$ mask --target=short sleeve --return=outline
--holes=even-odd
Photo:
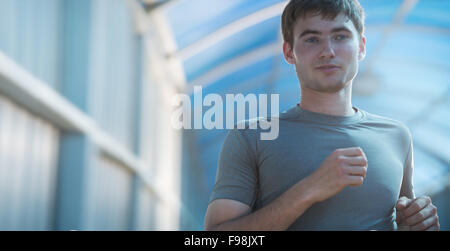
[[[415,198],[413,187],[413,179],[414,165],[413,148],[413,144],[411,139],[410,138],[409,150],[407,154],[406,158],[404,162],[402,186],[401,185],[400,197],[405,196],[410,199]]]
[[[256,167],[255,154],[252,150],[250,141],[245,134],[246,130],[233,129],[227,134],[220,153],[215,183],[210,199],[211,202],[217,199],[229,199],[238,201],[246,204],[253,208],[257,197],[258,181],[258,177]]]

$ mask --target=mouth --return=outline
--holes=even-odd
[[[340,69],[340,67],[336,65],[330,64],[326,64],[328,65],[322,65],[318,67],[314,68],[317,70],[322,72],[326,74],[331,74],[335,72]]]

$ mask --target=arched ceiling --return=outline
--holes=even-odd
[[[416,171],[415,175],[416,193],[432,193],[447,185],[450,162],[450,17],[450,1],[444,0],[360,0],[366,12],[367,58],[361,63],[358,77],[355,81],[353,104],[367,111],[396,119],[405,123],[410,129],[414,138]],[[178,49],[170,55],[181,59],[188,86],[199,85],[203,86],[203,95],[210,93],[224,94],[229,93],[280,93],[280,112],[293,106],[299,101],[300,95],[299,84],[293,67],[285,62],[282,55],[282,43],[280,27],[280,15],[287,1],[277,0],[174,0],[172,1],[146,1],[165,3],[161,6],[171,28]],[[196,147],[210,189],[213,183],[217,166],[218,154],[226,132],[222,130],[197,130],[195,139],[188,146]]]

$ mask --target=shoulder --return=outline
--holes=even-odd
[[[370,113],[365,111],[361,111],[364,115],[363,123],[372,127],[376,129],[385,130],[391,134],[398,135],[404,143],[405,145],[409,145],[412,138],[411,133],[408,127],[402,122],[398,120]]]
[[[280,115],[271,115],[273,116],[265,117],[259,117],[240,121],[235,124],[233,130],[232,128],[231,132],[235,132],[241,134],[249,135],[250,136],[255,135],[261,132],[266,130],[271,127],[273,123],[278,123],[280,119]]]
[[[280,117],[278,114],[265,117],[259,117],[240,121],[235,124],[233,129],[228,132],[228,137],[236,138],[240,140],[239,141],[247,143],[247,145],[252,145],[256,150],[258,142],[265,141],[273,141],[270,139],[274,139],[278,138],[280,123]]]
[[[384,124],[386,126],[394,127],[403,130],[409,131],[409,130],[406,125],[402,122],[398,120],[391,118],[375,114],[365,111],[361,110],[361,111],[364,115],[365,119],[365,121],[369,122],[376,123],[380,124],[380,126]]]
[[[232,129],[228,129],[227,135],[225,139],[224,146],[226,148],[232,148],[233,150],[240,149],[252,149],[258,138],[257,137],[259,131],[260,133],[260,124],[263,118],[256,118],[254,119],[248,119],[236,122]]]

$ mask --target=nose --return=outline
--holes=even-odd
[[[319,56],[321,59],[330,58],[334,58],[336,56],[335,53],[333,46],[331,42],[332,41],[327,41],[323,43],[323,46]]]

